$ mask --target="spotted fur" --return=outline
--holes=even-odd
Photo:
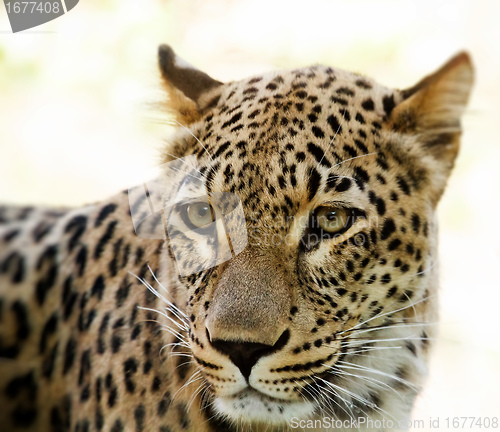
[[[289,431],[293,419],[407,420],[426,373],[426,364],[437,321],[436,208],[458,151],[461,114],[469,96],[473,68],[464,52],[415,86],[404,91],[387,88],[366,77],[325,66],[280,71],[224,84],[179,60],[168,46],[161,46],[159,56],[164,85],[169,97],[168,106],[180,125],[162,155],[165,163],[191,156],[209,194],[225,192],[237,197],[244,212],[248,245],[226,262],[184,276],[177,254],[190,258],[208,241],[200,234],[169,231],[166,239],[157,235],[169,211],[149,219],[141,228],[151,236],[139,235],[129,216],[149,208],[144,196],[131,200],[127,191],[100,203],[81,208],[60,210],[0,207],[0,420],[2,430],[87,431]],[[315,227],[312,219],[318,207],[346,208],[353,220],[335,237]]]

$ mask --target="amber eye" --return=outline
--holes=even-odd
[[[345,230],[347,228],[354,222],[352,212],[344,208],[326,207],[320,207],[314,211],[313,222],[315,228],[319,228],[323,231],[330,234],[335,234]]]
[[[204,228],[210,225],[215,219],[213,210],[209,203],[205,202],[196,202],[188,205],[184,208],[185,215],[187,220],[193,228]]]

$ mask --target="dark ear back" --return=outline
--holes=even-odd
[[[426,77],[414,86],[401,92],[403,99],[393,110],[389,119],[390,127],[394,130],[416,136],[424,151],[432,156],[441,166],[443,173],[447,176],[452,167],[459,148],[460,127],[461,117],[468,101],[473,81],[473,69],[469,55],[463,51],[451,59],[434,73]]]
[[[223,84],[205,73],[195,68],[178,56],[175,53],[171,47],[167,45],[161,45],[158,52],[159,66],[164,85],[169,97],[168,105],[169,109],[173,111],[179,121],[184,124],[189,124],[198,119],[206,102],[204,99],[210,91]]]

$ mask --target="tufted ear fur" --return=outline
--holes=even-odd
[[[455,56],[434,73],[426,77],[414,86],[406,90],[401,91],[402,100],[393,110],[389,119],[390,129],[415,136],[416,141],[422,146],[421,150],[427,155],[431,156],[443,179],[447,178],[453,166],[459,147],[461,117],[467,103],[473,82],[473,67],[469,55],[463,51]]]
[[[168,107],[174,114],[180,123],[187,125],[199,119],[201,115],[214,101],[209,95],[213,96],[211,90],[223,84],[205,73],[195,68],[185,61],[176,55],[172,48],[167,45],[160,45],[158,52],[159,68],[163,79],[163,83],[169,97]]]

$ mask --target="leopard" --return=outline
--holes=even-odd
[[[160,45],[158,53],[162,116],[176,126],[160,150],[160,173],[150,181],[120,192],[107,200],[76,208],[11,205],[0,206],[0,422],[3,431],[88,432],[92,431],[181,432],[407,430],[416,398],[424,385],[438,321],[437,208],[459,151],[462,118],[473,83],[473,68],[469,53],[461,52],[417,84],[402,90],[385,86],[364,75],[322,65],[273,71],[223,84],[185,61],[168,45]]]

